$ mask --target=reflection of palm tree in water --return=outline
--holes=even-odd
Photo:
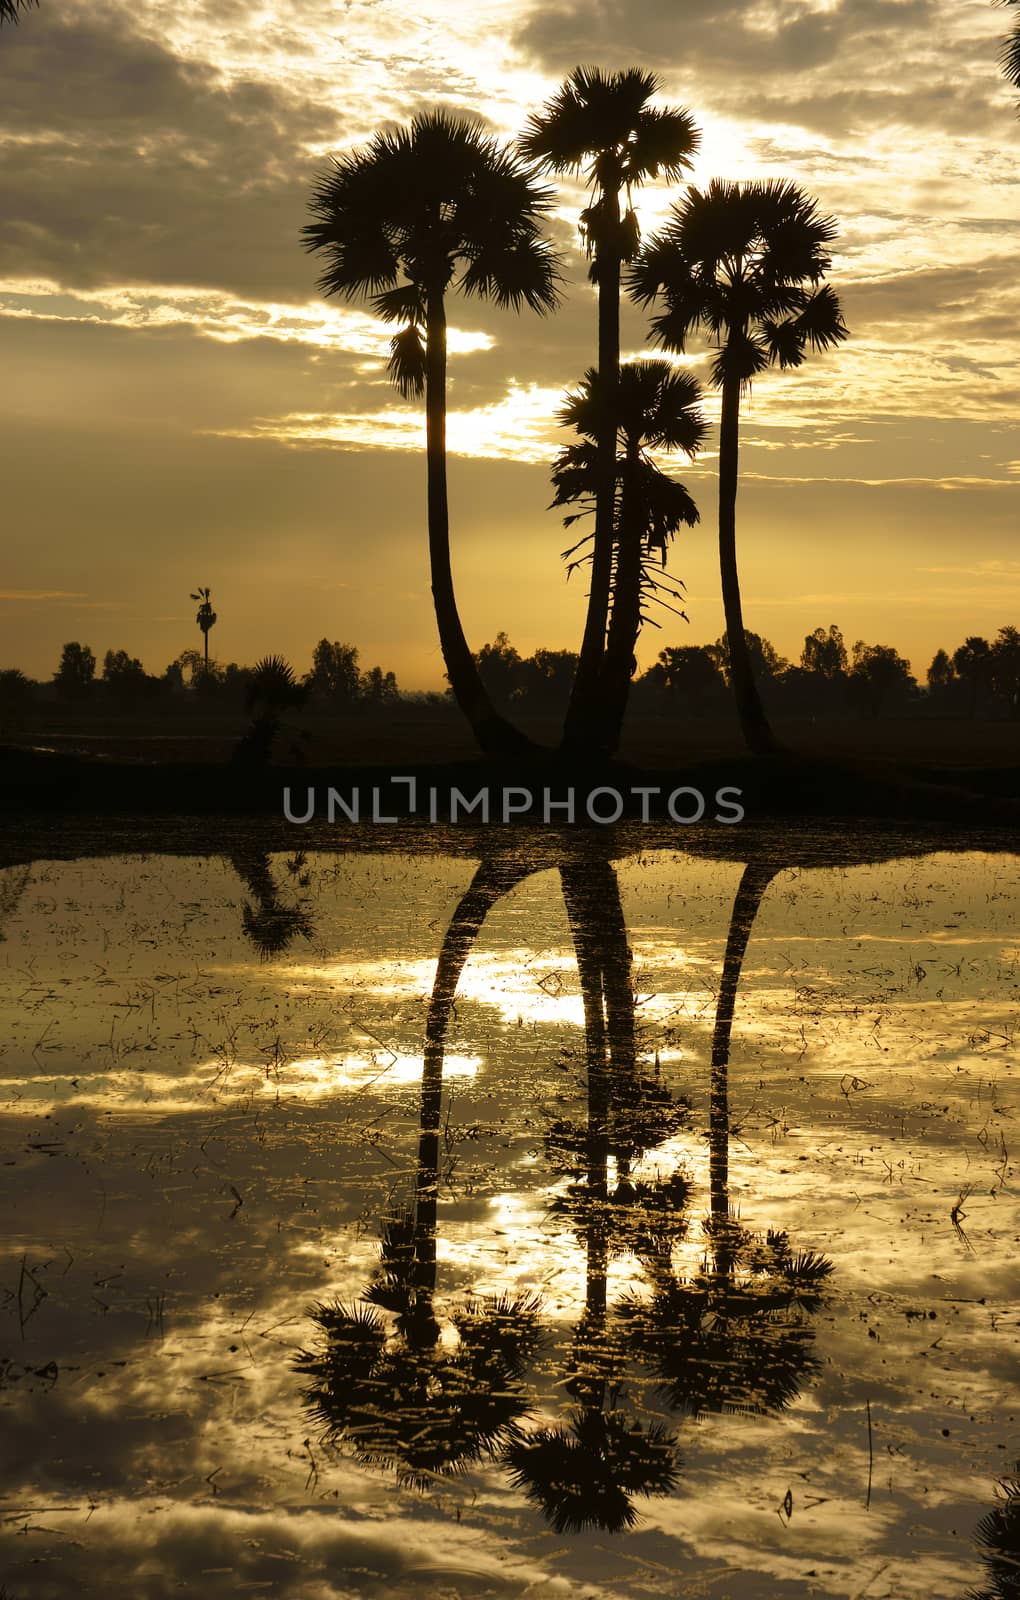
[[[1015,1465],[1013,1473],[1000,1479],[1001,1497],[995,1507],[979,1521],[974,1536],[986,1569],[983,1586],[968,1590],[967,1600],[1020,1600],[1020,1460]]]
[[[302,1351],[295,1365],[306,1375],[305,1400],[332,1444],[345,1437],[365,1463],[394,1467],[402,1481],[424,1489],[436,1478],[501,1449],[515,1437],[528,1405],[521,1378],[539,1337],[537,1295],[491,1298],[458,1307],[451,1319],[458,1340],[453,1350],[444,1345],[434,1305],[437,1272],[436,1243],[443,1068],[446,1037],[459,978],[474,940],[491,906],[534,869],[514,859],[483,861],[455,911],[443,941],[427,1015],[416,1188],[413,1209],[391,1216],[385,1224],[379,1269],[358,1305],[319,1305],[313,1314],[325,1341],[317,1351]],[[378,1307],[393,1315],[395,1332],[391,1333]]]
[[[304,903],[289,904],[282,900],[274,878],[268,852],[246,844],[232,852],[228,859],[252,897],[252,901],[245,901],[242,913],[243,930],[263,960],[269,960],[285,952],[298,935],[311,939],[314,929],[312,918]],[[308,878],[302,871],[304,857],[300,853],[287,862],[288,869],[303,888],[308,886]]]
[[[728,1069],[733,1016],[744,956],[761,900],[779,866],[754,861],[746,866],[733,904],[712,1037],[710,1096],[710,1216],[705,1225],[709,1254],[690,1280],[675,1275],[672,1256],[675,1239],[664,1233],[651,1239],[641,1258],[652,1287],[651,1301],[631,1295],[620,1306],[636,1350],[651,1364],[673,1407],[694,1415],[727,1410],[766,1414],[788,1407],[817,1366],[807,1314],[819,1305],[821,1288],[832,1272],[832,1263],[812,1251],[793,1253],[787,1234],[770,1231],[762,1238],[742,1227],[731,1212],[728,1189]]]
[[[641,1239],[650,1228],[681,1227],[687,1183],[679,1174],[660,1187],[632,1181],[631,1164],[637,1154],[669,1137],[686,1119],[688,1103],[673,1101],[657,1082],[638,1077],[630,952],[615,871],[607,861],[596,860],[561,868],[564,896],[577,960],[584,1010],[587,1078],[587,1126],[582,1134],[569,1123],[555,1123],[548,1140],[555,1157],[574,1156],[577,1167],[584,1163],[584,1181],[574,1183],[556,1209],[570,1212],[584,1243],[586,1258],[585,1308],[575,1335],[563,1385],[575,1404],[564,1426],[539,1429],[511,1442],[505,1454],[514,1482],[540,1507],[559,1534],[594,1527],[616,1532],[636,1522],[635,1495],[667,1495],[676,1485],[679,1467],[675,1438],[663,1425],[635,1417],[622,1378],[625,1351],[607,1322],[607,1274],[612,1245]],[[615,1156],[618,1182],[609,1190],[609,1154]]]
[[[0,875],[0,943],[5,942],[4,924],[15,914],[30,877],[31,869],[29,864],[11,868],[10,875]]]

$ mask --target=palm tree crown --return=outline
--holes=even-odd
[[[323,250],[328,261],[318,283],[324,294],[348,300],[367,299],[382,321],[405,324],[391,342],[390,375],[404,397],[423,394],[425,386],[425,351],[423,341],[430,295],[443,295],[451,286],[511,308],[547,312],[556,305],[559,273],[551,247],[539,231],[551,194],[536,184],[517,158],[486,135],[472,119],[438,111],[420,114],[406,127],[378,132],[365,147],[337,156],[314,192],[309,206],[315,219],[302,230],[307,250]]]
[[[0,0],[0,28],[6,23],[17,24],[19,11],[28,9],[32,6],[38,4],[38,0]]]
[[[415,116],[409,127],[377,133],[366,147],[335,159],[309,202],[315,220],[302,231],[307,249],[324,251],[327,263],[319,284],[324,293],[348,300],[364,298],[384,322],[403,324],[391,341],[390,376],[404,397],[424,394],[426,419],[427,511],[432,589],[442,652],[451,689],[484,751],[505,754],[535,747],[496,712],[478,674],[457,609],[450,553],[446,447],[447,293],[451,287],[494,300],[499,306],[547,311],[558,302],[559,267],[539,225],[551,199],[516,157],[482,134],[475,121],[440,111]]]
[[[621,219],[610,218],[606,200],[656,177],[677,180],[690,166],[701,137],[688,111],[678,108],[659,108],[648,105],[659,86],[654,74],[633,68],[606,74],[592,66],[578,66],[541,111],[532,115],[518,143],[523,156],[550,173],[585,175],[593,191],[593,202],[581,217],[581,230],[590,255],[596,256],[591,275],[598,282],[598,248],[610,242],[606,229],[616,230],[621,260],[631,260],[638,243],[636,216],[630,207]]]
[[[718,350],[711,368],[712,381],[719,386],[732,376],[744,391],[754,377],[774,364],[784,369],[800,366],[809,350],[826,350],[849,336],[834,289],[820,282],[831,263],[828,247],[837,234],[835,219],[818,215],[816,204],[792,181],[772,180],[747,183],[713,180],[705,191],[691,188],[662,233],[653,237],[629,273],[629,289],[636,300],[647,305],[659,294],[667,308],[651,322],[656,339],[667,349],[683,352],[693,331],[704,331]]]

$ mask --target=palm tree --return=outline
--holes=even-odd
[[[558,303],[559,268],[539,229],[552,195],[535,183],[516,157],[482,134],[474,120],[441,111],[415,116],[409,127],[377,133],[367,145],[336,158],[315,189],[309,206],[315,220],[302,230],[306,249],[323,251],[328,263],[318,282],[324,294],[349,301],[365,299],[382,320],[402,325],[391,341],[390,377],[404,398],[424,395],[426,412],[427,508],[432,590],[442,652],[451,689],[486,754],[528,749],[531,744],[497,713],[481,681],[458,614],[450,558],[446,455],[447,293],[453,289],[492,300],[501,306],[546,313]]]
[[[1007,79],[1013,87],[1020,88],[1020,17],[1014,24],[1011,32],[1003,42],[1000,58],[1001,67]],[[1020,5],[1020,0],[1003,0],[1004,5]]]
[[[808,350],[825,351],[849,337],[836,294],[822,279],[830,264],[828,247],[837,232],[834,219],[818,215],[815,203],[791,182],[775,180],[745,184],[714,179],[705,192],[691,187],[664,230],[650,240],[629,273],[629,289],[635,299],[646,306],[660,295],[666,309],[652,320],[655,337],[667,350],[684,352],[692,332],[703,329],[717,349],[710,376],[721,391],[719,483],[719,536],[721,576],[727,635],[731,643],[733,688],[745,737],[751,750],[762,755],[778,748],[767,721],[745,644],[735,538],[740,401],[755,377],[773,365],[785,369],[801,366]]]
[[[199,587],[195,592],[191,593],[190,599],[200,601],[199,609],[196,618],[197,624],[202,632],[204,640],[204,670],[208,674],[209,666],[209,654],[208,635],[211,628],[217,621],[217,616],[211,605],[211,592],[210,587]]]
[[[25,10],[38,5],[38,0],[0,0],[0,28],[6,23],[17,25],[18,19],[19,10]]]
[[[692,526],[701,519],[687,488],[656,466],[647,451],[683,450],[693,456],[707,431],[700,409],[700,387],[695,379],[664,360],[641,360],[621,365],[617,390],[616,449],[615,555],[609,624],[601,686],[602,727],[609,755],[618,746],[634,663],[634,652],[643,619],[642,600],[656,600],[670,608],[681,598],[680,588],[656,575],[656,559],[665,569],[667,545],[683,523]],[[589,368],[579,390],[568,394],[557,420],[576,429],[583,442],[566,447],[554,461],[552,477],[556,491],[553,506],[586,501],[586,510],[597,509],[598,443],[603,427],[603,386],[598,372]],[[594,537],[590,534],[564,554],[568,560]],[[587,513],[583,510],[564,519],[567,526]]]
[[[273,655],[261,659],[253,669],[246,688],[246,708],[253,713],[251,723],[235,749],[232,760],[237,764],[261,767],[268,763],[283,712],[304,702],[308,694],[308,686],[299,682],[290,664],[281,656]]]
[[[649,103],[659,87],[655,75],[633,68],[608,74],[592,66],[578,66],[542,110],[532,116],[518,144],[523,154],[546,172],[583,176],[589,185],[590,200],[580,219],[581,234],[591,263],[590,276],[598,291],[598,366],[606,404],[597,443],[597,494],[590,591],[579,663],[564,730],[565,746],[596,748],[599,742],[599,688],[608,627],[615,533],[616,394],[620,364],[620,286],[622,265],[635,257],[640,239],[637,218],[631,204],[632,191],[651,178],[677,179],[688,169],[701,137],[687,110],[654,107]]]

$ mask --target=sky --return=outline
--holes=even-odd
[[[304,672],[318,638],[349,640],[412,689],[443,685],[429,586],[421,407],[401,402],[384,373],[389,332],[364,309],[324,300],[315,287],[321,265],[300,247],[310,192],[330,155],[437,104],[480,114],[495,134],[510,139],[578,62],[653,70],[663,103],[687,107],[703,132],[693,179],[781,177],[800,183],[839,224],[831,274],[853,338],[790,375],[764,374],[743,410],[738,536],[746,624],[797,660],[806,632],[836,623],[847,639],[895,644],[922,675],[936,649],[1020,620],[1020,435],[1015,420],[1020,399],[1020,122],[996,58],[1010,15],[986,0],[615,0],[533,5],[523,0],[291,0],[286,6],[47,0],[0,33],[0,350],[3,492],[0,498],[0,664],[51,677],[65,640],[130,651],[153,672],[201,642],[190,591],[209,584],[218,618],[209,643],[218,660],[245,662],[279,651]],[[474,649],[503,629],[519,649],[577,648],[583,619],[584,581],[564,579],[562,514],[550,510],[549,461],[567,438],[554,421],[563,394],[595,360],[595,302],[576,234],[583,190],[560,184],[549,231],[566,257],[566,299],[556,317],[512,316],[473,300],[450,303],[450,488],[454,573],[465,630]],[[667,617],[640,642],[642,666],[663,646],[709,642],[723,631],[715,539],[715,426],[696,462],[670,463],[700,505],[703,520],[674,544],[668,566],[686,584],[688,623]],[[643,231],[661,225],[679,188],[656,183],[636,196]],[[624,356],[650,350],[647,315],[624,310]]]

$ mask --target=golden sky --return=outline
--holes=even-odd
[[[452,0],[167,4],[48,0],[0,35],[0,355],[3,462],[0,663],[50,677],[66,639],[137,653],[152,672],[200,641],[189,591],[208,583],[219,618],[209,644],[221,661],[282,651],[303,671],[320,636],[350,640],[412,688],[442,684],[427,573],[421,414],[400,402],[383,373],[388,333],[364,311],[329,304],[316,293],[319,265],[298,243],[313,179],[328,154],[435,103],[479,112],[509,136],[578,61],[655,70],[664,100],[688,107],[704,132],[695,178],[785,176],[803,185],[841,225],[832,268],[853,340],[791,375],[766,374],[745,409],[738,531],[747,624],[795,658],[808,630],[836,622],[848,638],[896,644],[922,675],[935,649],[1019,620],[1020,292],[1017,281],[1020,127],[995,57],[1009,17],[985,0],[614,0],[567,4]],[[564,185],[552,230],[569,257],[568,300],[556,318],[512,317],[473,301],[451,305],[451,501],[454,567],[465,628],[475,649],[503,627],[521,650],[578,645],[584,588],[563,579],[560,516],[547,510],[559,395],[594,361],[595,307],[575,238],[579,191]],[[705,642],[723,630],[714,544],[714,438],[695,466],[675,466],[699,502],[704,520],[674,547],[670,568],[687,583],[689,619],[644,636],[642,663],[664,645]],[[671,190],[655,185],[637,201],[646,231],[665,215]],[[646,318],[625,313],[624,353],[646,349]]]

